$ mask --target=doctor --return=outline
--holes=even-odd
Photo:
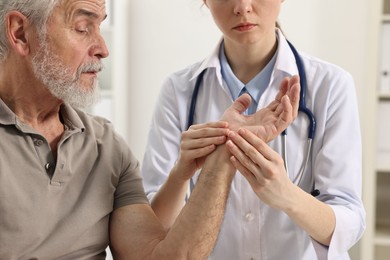
[[[299,53],[298,57],[302,60],[305,74],[306,92],[305,103],[316,118],[316,130],[306,166],[298,186],[295,180],[306,160],[309,119],[301,113],[287,130],[286,160],[281,156],[283,148],[282,138],[278,137],[272,141],[260,139],[244,128],[230,134],[227,146],[232,154],[231,160],[240,172],[234,177],[220,234],[210,259],[260,259],[265,260],[300,259],[349,259],[348,250],[360,239],[365,227],[365,213],[361,198],[362,170],[360,125],[354,84],[350,74],[338,67],[308,55]],[[222,126],[218,121],[222,114],[242,92],[248,92],[252,98],[252,104],[246,113],[250,114],[264,107],[273,100],[283,79],[299,74],[297,59],[276,22],[283,0],[204,0],[223,36],[212,54],[206,59],[171,75],[163,85],[153,118],[142,169],[145,188],[153,208],[165,226],[169,227],[185,202],[185,191],[191,181],[196,184],[199,169],[208,153],[214,149],[221,135],[204,135],[212,129],[217,133]],[[187,129],[191,101],[196,83],[203,71],[204,75],[201,81],[193,116],[193,126]],[[193,171],[169,173],[179,158],[188,158],[188,164],[193,164]],[[315,197],[309,194],[314,190],[319,190]]]

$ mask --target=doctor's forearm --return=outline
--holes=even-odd
[[[332,208],[328,205],[320,201],[311,195],[298,188],[297,187],[294,197],[293,201],[289,202],[290,205],[284,210],[290,217],[293,221],[308,233],[313,239],[322,244],[329,247],[332,237],[333,233],[335,229],[336,221],[335,215]]]
[[[151,202],[151,206],[157,216],[161,222],[165,229],[169,229],[173,224],[175,220],[179,214],[184,205],[185,199],[187,192],[189,184],[189,180],[184,180],[176,177],[175,173],[176,167],[171,172],[166,181],[155,195]]]

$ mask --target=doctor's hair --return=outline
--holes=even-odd
[[[0,0],[0,64],[6,58],[9,51],[9,44],[7,39],[6,28],[6,17],[9,12],[14,11],[19,12],[28,18],[29,22],[36,28],[39,35],[41,38],[46,32],[46,23],[54,8],[55,7],[60,4],[64,0]]]

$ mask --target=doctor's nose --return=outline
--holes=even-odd
[[[234,9],[234,14],[237,15],[244,15],[244,14],[252,12],[252,0],[237,0]]]

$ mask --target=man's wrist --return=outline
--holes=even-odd
[[[225,144],[224,144],[217,146],[216,150],[207,157],[203,167],[203,170],[205,170],[209,172],[217,172],[215,171],[221,172],[219,171],[226,172],[224,171],[230,172],[234,172],[235,170],[234,166],[233,165],[230,160],[231,155],[227,148],[226,149]]]

